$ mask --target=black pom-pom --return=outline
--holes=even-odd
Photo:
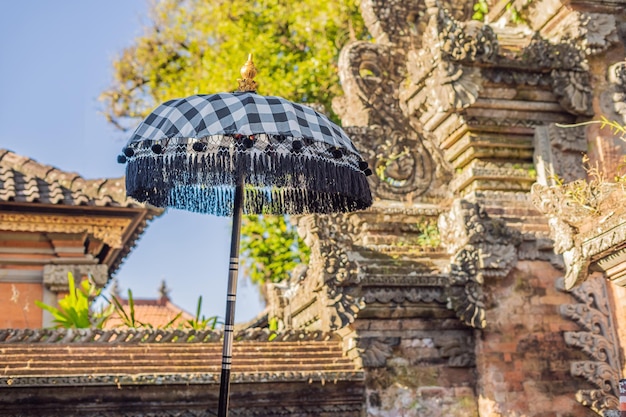
[[[368,168],[363,171],[366,176],[368,176],[372,175],[373,172],[372,171],[370,168]]]
[[[332,150],[332,154],[335,159],[339,159],[340,158],[343,156],[343,153],[341,149],[339,148],[335,148]]]
[[[156,154],[161,154],[163,150],[163,147],[159,144],[154,144],[151,146],[151,150]]]
[[[303,144],[301,141],[295,140],[292,143],[292,149],[294,152],[298,152],[302,150],[303,146]]]
[[[368,163],[365,161],[359,161],[359,163],[358,165],[360,170],[365,171],[368,167]]]
[[[192,149],[197,152],[203,152],[206,150],[207,146],[207,144],[203,142],[194,142],[192,146]]]
[[[117,158],[117,162],[121,164],[123,164],[127,162],[127,159],[125,155],[118,155]]]
[[[134,150],[131,148],[127,147],[123,149],[123,152],[126,157],[132,157],[134,154]]]
[[[243,144],[246,149],[252,148],[254,144],[254,142],[253,140],[249,138],[245,138],[243,141]]]

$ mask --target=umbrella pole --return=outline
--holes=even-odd
[[[235,307],[239,264],[239,254],[240,238],[241,220],[243,208],[243,178],[239,178],[236,185],[235,190],[230,255],[226,310],[224,329],[224,334],[221,375],[218,408],[218,417],[227,417],[228,412],[229,396],[230,377],[232,354]]]

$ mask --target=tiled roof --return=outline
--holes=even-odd
[[[75,173],[68,173],[51,166],[39,163],[34,160],[4,149],[0,149],[0,202],[15,202],[66,205],[129,207],[142,207],[142,205],[126,197],[124,178],[87,180]]]
[[[134,318],[140,323],[148,324],[156,328],[163,327],[172,321],[180,313],[180,317],[171,324],[175,327],[194,317],[174,304],[166,297],[162,297],[158,299],[134,299]],[[123,325],[122,319],[115,313],[105,324],[105,329],[110,329],[117,328]],[[130,308],[128,300],[117,297],[122,305],[127,315],[130,315]]]

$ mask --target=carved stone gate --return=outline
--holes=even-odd
[[[332,330],[344,336],[345,349],[363,362],[366,373],[367,411],[369,416],[567,416],[612,415],[617,407],[617,381],[623,370],[624,306],[614,300],[622,289],[614,289],[600,276],[570,292],[563,290],[564,260],[555,253],[547,218],[531,204],[530,189],[537,182],[549,185],[556,177],[569,181],[586,176],[580,160],[584,151],[609,167],[609,156],[624,154],[616,137],[595,127],[563,129],[556,124],[570,124],[603,116],[624,118],[624,77],[609,76],[607,68],[624,58],[625,1],[550,1],[489,2],[488,24],[471,19],[473,2],[363,0],[362,13],[375,42],[354,42],[343,49],[340,61],[340,77],[346,95],[334,103],[343,124],[376,173],[370,177],[375,199],[374,207],[362,213],[297,218],[300,231],[313,251],[308,267],[295,272],[289,282],[270,288],[270,314],[286,329]],[[511,9],[518,11],[525,21],[512,24]]]

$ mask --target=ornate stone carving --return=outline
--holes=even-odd
[[[622,124],[626,124],[626,61],[622,61],[610,66],[608,70],[608,80],[611,84],[610,101],[612,109],[611,110],[617,114]]]
[[[406,74],[404,52],[389,46],[356,41],[343,49],[339,61],[339,73],[346,96],[336,99],[333,104],[335,111],[342,117],[343,123],[353,140],[363,151],[363,156],[368,162],[375,173],[371,178],[372,190],[375,197],[404,201],[411,201],[431,188],[434,178],[445,176],[445,172],[433,160],[433,150],[426,147],[421,137],[411,126],[407,118],[400,109],[398,98],[398,89]]]
[[[534,144],[534,160],[537,173],[537,182],[543,185],[556,185],[557,178],[565,182],[570,182],[587,177],[582,162],[582,155],[587,149],[585,131],[583,127],[564,128],[551,124],[547,126],[539,126],[535,129]]]
[[[522,86],[526,85],[531,86],[552,86],[552,80],[549,74],[541,72],[531,72],[514,69],[508,69],[504,71],[500,68],[483,68],[481,73],[484,78],[495,83],[502,83],[510,85],[517,85]]]
[[[590,76],[589,72],[554,69],[551,74],[553,81],[553,90],[563,108],[572,114],[588,116],[593,116],[592,99],[592,92],[590,84]]]
[[[450,268],[450,281],[446,289],[449,300],[449,306],[465,324],[477,328],[484,328],[486,324],[482,288],[484,277],[505,277],[517,262],[517,248],[521,243],[521,233],[508,228],[502,219],[491,219],[480,205],[463,200],[456,200],[448,214],[440,215],[439,226],[443,244],[453,256]]]
[[[616,15],[604,13],[571,12],[559,22],[558,27],[550,33],[550,37],[555,41],[571,40],[579,45],[581,50],[590,55],[596,55],[604,52],[619,41],[615,16]]]
[[[346,128],[355,142],[359,143],[363,156],[375,172],[370,178],[373,196],[383,199],[405,201],[411,201],[427,192],[430,188],[437,171],[429,153],[415,134],[411,137],[406,131],[393,130],[379,125],[356,131],[356,129]]]
[[[531,64],[534,68],[550,70],[572,70],[579,71],[588,70],[583,51],[571,40],[564,39],[554,45],[546,39],[542,38],[540,34],[536,33],[532,38],[528,46],[523,50],[519,60],[520,64]]]
[[[392,355],[393,347],[399,345],[401,339],[397,337],[380,338],[370,337],[358,338],[357,345],[358,348],[361,352],[363,366],[372,368],[379,367],[384,367],[388,358]]]
[[[576,399],[583,405],[590,408],[598,414],[604,416],[609,416],[611,410],[617,410],[619,403],[619,373],[621,369],[619,355],[619,344],[614,325],[606,287],[606,281],[600,278],[594,278],[587,281],[570,292],[580,302],[576,304],[565,304],[560,306],[560,313],[565,317],[579,324],[585,330],[576,332],[565,332],[564,337],[567,345],[581,350],[590,357],[590,361],[578,361],[571,364],[571,375],[584,378],[597,388],[590,390],[582,389],[577,392]],[[562,280],[557,283],[557,287],[564,291]]]
[[[388,45],[375,44],[367,42],[353,42],[342,49],[339,59],[339,74],[345,96],[336,99],[333,106],[345,126],[366,126],[377,125],[388,126],[394,130],[401,130],[405,128],[406,120],[399,108],[397,92],[399,85],[406,75],[404,51],[392,47]]]
[[[86,232],[101,240],[113,248],[122,248],[123,235],[131,223],[131,219],[123,218],[104,218],[92,216],[86,217],[79,216],[47,215],[12,213],[0,213],[0,230],[5,231],[36,232],[83,233]]]
[[[49,264],[44,266],[43,283],[48,289],[54,292],[64,292],[68,291],[68,272],[72,273],[77,283],[80,281],[83,276],[89,275],[98,288],[103,288],[106,284],[109,277],[108,269],[107,265],[101,264]]]
[[[400,92],[400,100],[406,114],[418,116],[423,113],[439,113],[466,108],[475,102],[482,85],[480,70],[476,67],[465,65],[470,62],[486,62],[492,60],[498,53],[497,37],[489,26],[474,21],[463,23],[456,21],[445,9],[432,7],[428,9],[429,21],[424,37],[424,49],[418,51],[412,50],[407,55],[408,74],[411,85]]]
[[[444,341],[439,349],[441,357],[447,359],[449,367],[471,367],[475,366],[476,358],[475,360],[474,343],[473,336],[466,336],[464,337],[457,337]]]
[[[489,26],[474,20],[462,23],[453,18],[451,14],[444,8],[439,8],[436,14],[437,32],[441,50],[441,57],[443,60],[479,62],[487,62],[492,60],[498,53],[499,47],[497,37],[492,28]]]
[[[355,320],[357,312],[363,307],[362,296],[358,287],[350,284],[358,283],[359,277],[359,269],[350,252],[352,247],[352,237],[357,235],[360,224],[358,218],[349,214],[334,214],[332,215],[315,215],[303,216],[298,219],[298,229],[305,242],[311,249],[311,253],[307,275],[315,279],[304,279],[314,284],[309,290],[316,293],[321,305],[319,313],[323,329],[336,330],[344,327]]]
[[[400,304],[406,301],[413,303],[433,303],[431,302],[445,303],[447,296],[442,288],[436,287],[404,288],[405,287],[395,288],[384,287],[382,288],[376,288],[368,289],[364,296],[364,300],[366,304],[377,302],[382,303],[388,303],[392,302]]]
[[[402,47],[410,45],[419,48],[422,43],[422,37],[427,22],[423,17],[427,8],[435,6],[433,1],[398,1],[391,2],[387,0],[366,0],[361,2],[361,12],[365,22],[371,34],[380,43],[394,43]],[[467,20],[472,14],[471,4],[457,1],[445,0],[436,3],[448,10],[456,19]]]
[[[586,279],[591,265],[597,270],[605,271],[610,279],[615,279],[619,285],[626,285],[623,275],[618,271],[611,271],[609,266],[615,264],[610,259],[612,253],[617,254],[616,249],[620,248],[626,240],[626,223],[623,214],[624,191],[619,184],[607,183],[587,182],[580,180],[572,183],[551,187],[535,184],[532,189],[532,199],[534,206],[549,216],[551,235],[555,242],[555,252],[563,254],[566,267],[566,273],[564,279],[566,289],[571,289]],[[607,268],[602,266],[605,261]]]

